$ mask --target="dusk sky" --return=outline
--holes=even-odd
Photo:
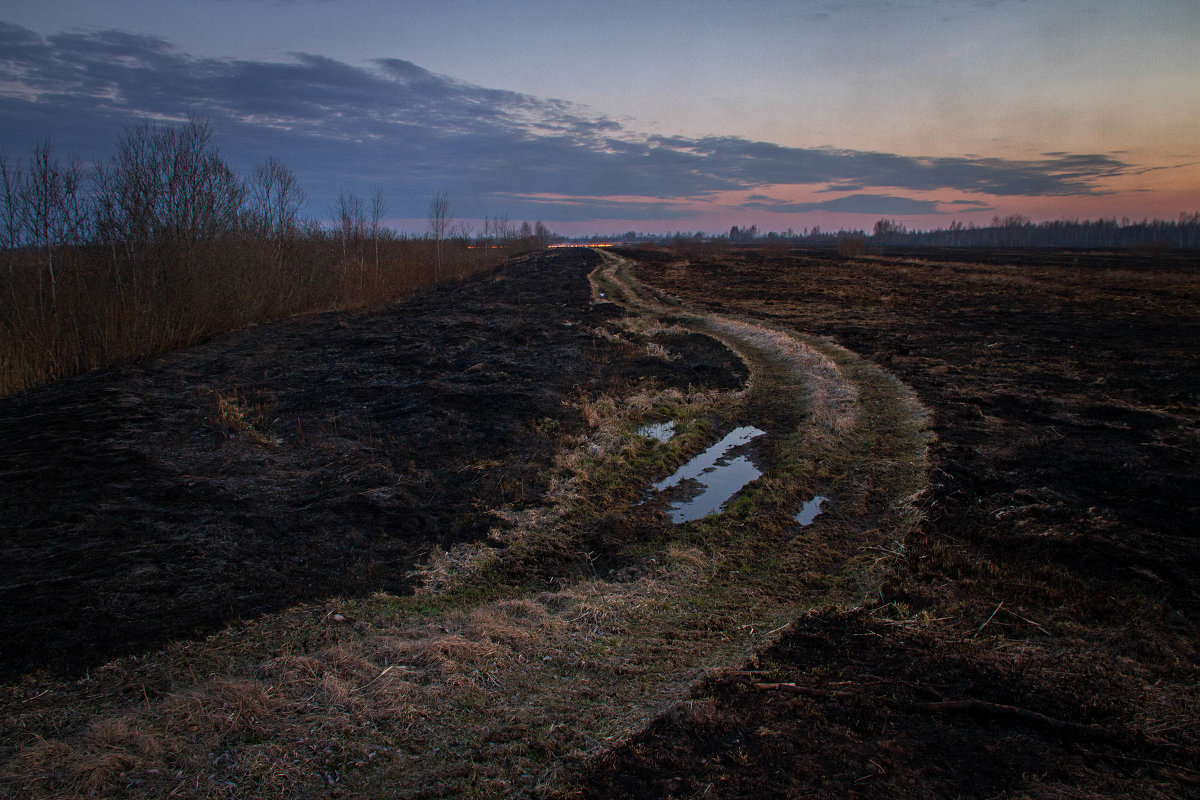
[[[25,156],[37,141],[49,138],[59,154],[90,160],[110,155],[124,128],[143,121],[168,123],[194,116],[210,120],[222,153],[241,172],[273,155],[294,171],[310,197],[305,214],[324,219],[338,189],[369,195],[382,185],[394,226],[419,231],[432,193],[447,192],[456,217],[469,222],[490,214],[542,221],[559,233],[725,230],[734,224],[770,229],[866,228],[883,216],[921,229],[1020,213],[1031,218],[1175,217],[1200,210],[1200,3],[1195,0],[949,0],[540,2],[321,0],[2,0],[0,18],[0,143],[10,158]]]

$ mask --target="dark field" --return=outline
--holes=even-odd
[[[875,605],[852,613],[821,612],[802,619],[739,674],[712,680],[635,740],[593,764],[579,782],[585,797],[875,797],[1116,796],[1191,797],[1200,791],[1200,500],[1200,262],[1194,254],[1143,258],[1114,253],[917,251],[849,261],[830,255],[767,255],[752,251],[696,256],[640,251],[625,254],[643,262],[638,277],[687,303],[773,321],[835,340],[886,367],[914,388],[935,417],[930,490],[922,501],[927,520],[907,541]]]
[[[100,372],[0,401],[0,573],[0,677],[39,670],[68,675],[176,638],[203,634],[228,622],[323,597],[406,591],[412,566],[433,546],[480,538],[499,523],[488,509],[536,501],[545,490],[542,477],[561,439],[580,428],[578,401],[606,391],[620,394],[651,377],[663,385],[735,385],[742,364],[705,336],[669,342],[689,356],[669,364],[592,335],[592,328],[618,313],[613,305],[592,306],[586,275],[599,259],[592,252],[574,251],[567,257],[530,256],[499,274],[436,289],[376,313],[335,313],[253,328],[138,366]]]
[[[495,509],[534,507],[603,394],[618,400],[644,388],[741,388],[746,364],[697,328],[619,322],[625,311],[610,302],[593,303],[587,274],[602,261],[584,249],[541,253],[373,313],[329,314],[264,325],[139,365],[84,376],[0,401],[1,670],[6,739],[0,744],[2,796],[238,796],[232,777],[272,788],[270,796],[524,796],[570,797],[1194,797],[1200,794],[1200,259],[1197,255],[975,250],[890,252],[850,260],[818,251],[729,250],[687,253],[642,249],[620,253],[637,263],[635,275],[686,323],[692,308],[825,337],[892,371],[933,414],[927,488],[915,501],[921,519],[899,546],[882,548],[890,518],[849,498],[860,475],[872,498],[888,498],[873,482],[897,463],[845,455],[855,470],[833,487],[830,513],[806,528],[756,513],[729,523],[670,527],[638,501],[649,475],[616,475],[625,463],[669,474],[645,442],[619,451],[579,484],[581,514],[545,546],[506,550],[502,569],[421,630],[421,657],[403,625],[424,597],[371,598],[376,591],[408,595],[411,571],[438,547],[479,540],[501,523]],[[674,617],[619,617],[603,600],[580,589],[579,613],[539,628],[496,613],[526,613],[573,601],[569,592],[583,588],[626,592],[639,581],[590,582],[610,566],[634,566],[672,535],[701,568],[735,532],[759,568],[781,575],[797,606],[809,610],[745,661],[690,672],[679,693],[601,749],[573,750],[572,740],[589,741],[559,705],[536,707],[534,683],[599,680],[588,696],[600,708],[643,693],[658,660],[718,637],[713,629],[664,623]],[[771,429],[808,424],[795,392],[749,392],[745,410],[759,416],[707,420],[718,437],[734,424],[773,417]],[[718,619],[699,586],[688,586],[677,619]],[[748,508],[785,505],[801,488],[773,485]],[[501,702],[494,726],[472,741],[468,723]],[[463,730],[442,724],[430,705],[453,707]],[[462,619],[490,621],[487,635],[470,638]],[[824,490],[815,474],[800,478],[806,495]],[[774,547],[801,561],[768,565]],[[666,629],[637,630],[637,620],[654,619]],[[887,438],[861,419],[863,437]],[[200,642],[238,619],[248,624]],[[627,661],[610,653],[634,641]]]

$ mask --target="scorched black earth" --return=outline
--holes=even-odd
[[[702,336],[672,336],[668,347],[684,356],[668,362],[630,344],[595,336],[595,329],[618,316],[615,306],[592,303],[586,276],[599,257],[590,251],[534,255],[460,285],[443,286],[379,311],[330,313],[246,330],[149,362],[83,376],[0,401],[0,569],[5,577],[0,588],[0,676],[38,670],[69,674],[174,638],[202,634],[226,623],[320,597],[406,590],[409,570],[431,547],[477,538],[499,523],[489,509],[536,502],[556,447],[581,426],[576,401],[649,381],[676,386],[737,386],[745,369],[728,351]]]

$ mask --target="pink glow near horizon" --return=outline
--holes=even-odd
[[[466,3],[396,9],[384,0],[357,0],[374,13],[347,14],[342,3],[293,3],[283,21],[272,4],[195,0],[189,4],[13,0],[0,21],[11,45],[0,68],[0,92],[9,104],[0,146],[18,156],[49,135],[63,154],[95,155],[100,140],[115,141],[124,125],[201,116],[212,120],[224,154],[241,170],[272,155],[294,171],[311,198],[309,213],[320,220],[341,189],[367,197],[377,184],[387,191],[394,228],[413,235],[425,231],[424,209],[432,193],[449,193],[463,224],[478,233],[484,213],[537,222],[567,235],[682,231],[720,233],[734,225],[779,231],[869,229],[882,217],[919,230],[1021,215],[1030,219],[1171,219],[1200,210],[1200,48],[1200,7],[1195,0],[1163,0],[1148,6],[1105,0],[797,4],[765,0],[749,15],[739,3],[697,2],[578,4],[570,14],[539,13],[528,3]],[[573,49],[564,59],[563,41],[604,41],[603,47]]]

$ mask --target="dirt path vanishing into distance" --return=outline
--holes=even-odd
[[[811,797],[1193,797],[1200,782],[1200,539],[1195,532],[1200,431],[1200,265],[1194,254],[1057,251],[888,251],[857,256],[763,247],[547,251],[373,312],[329,314],[251,329],[160,359],[62,382],[0,403],[0,531],[6,542],[0,797],[518,797],[589,798]],[[715,516],[687,518],[708,493],[681,474],[707,455],[711,473],[748,481]]]
[[[735,314],[829,338],[886,367],[910,385],[933,416],[928,489],[916,503],[924,518],[887,557],[886,576],[872,602],[858,609],[834,605],[803,616],[738,670],[716,675],[627,744],[590,763],[575,776],[568,796],[592,798],[792,797],[1196,797],[1200,780],[1200,540],[1196,525],[1200,466],[1200,263],[1195,252],[894,249],[850,259],[828,252],[774,248],[707,250],[622,250],[648,287],[712,314]]]
[[[547,302],[505,300],[500,316],[521,330],[535,357],[569,330],[568,344],[587,356],[565,380],[589,379],[588,388],[552,391],[565,376],[515,383],[571,401],[572,415],[544,402],[526,414],[521,434],[543,434],[556,448],[501,440],[457,459],[475,471],[500,470],[496,495],[477,494],[475,516],[441,508],[439,520],[464,518],[459,536],[428,537],[407,560],[409,595],[388,584],[344,599],[268,613],[200,640],[179,640],[154,653],[116,660],[74,683],[30,676],[9,690],[5,783],[48,797],[88,791],[137,796],[327,796],[525,796],[565,788],[564,778],[641,730],[715,670],[735,668],[809,608],[860,604],[878,589],[882,563],[920,518],[914,504],[925,486],[925,414],[910,391],[892,377],[833,343],[727,315],[702,314],[636,284],[625,261],[612,255],[567,251],[514,265],[495,277],[447,290],[442,331],[459,343],[491,309],[486,294],[500,287],[567,285],[566,315]],[[649,485],[741,424],[766,431],[748,451],[762,474],[718,515],[674,526],[664,514],[666,500],[648,494]],[[423,313],[434,292],[377,315],[318,318],[324,336],[355,331],[352,353],[371,341],[388,354],[399,336],[383,328]],[[268,478],[294,445],[274,413],[235,429],[239,447],[264,455],[225,461]],[[378,503],[383,492],[371,486],[342,489],[352,454],[389,452],[402,434],[374,413],[364,438],[328,473],[332,496]],[[263,402],[286,409],[285,393],[234,380],[240,408]],[[520,402],[501,400],[460,424],[492,429],[490,411],[521,412]],[[830,498],[817,523],[802,526],[794,516],[815,495]],[[453,375],[495,374],[473,351],[458,358]],[[230,356],[228,342],[181,355],[179,364]],[[676,437],[662,443],[637,432],[648,423],[674,422]],[[486,352],[516,373],[523,342]],[[380,386],[337,361],[345,386]],[[551,278],[550,271],[591,266],[591,280]],[[504,468],[529,471],[505,493]],[[364,371],[380,357],[359,355],[351,364]],[[281,328],[293,335],[310,331],[299,322]],[[328,517],[308,525],[346,529]],[[394,366],[392,384],[411,368]],[[381,485],[397,478],[384,468]],[[277,333],[246,333],[276,341]]]

